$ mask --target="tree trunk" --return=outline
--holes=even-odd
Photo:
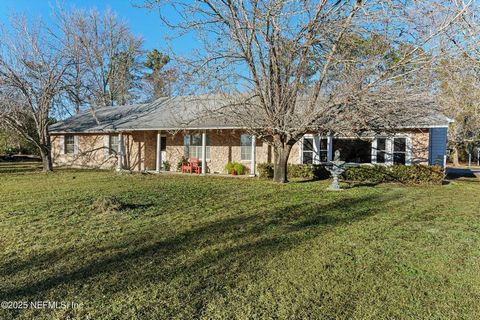
[[[40,146],[40,154],[41,156],[43,169],[41,170],[44,172],[49,172],[53,171],[53,166],[51,154],[50,146],[49,144],[45,144]]]
[[[288,183],[287,173],[288,174],[287,170],[288,160],[291,149],[291,145],[281,144],[274,144],[274,174],[273,181],[280,183]]]
[[[453,152],[452,157],[453,165],[456,167],[460,166],[459,165],[459,155],[458,148],[456,144],[454,144],[453,147]]]

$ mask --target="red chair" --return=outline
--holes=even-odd
[[[202,168],[201,163],[198,158],[193,158],[190,160],[191,170],[197,174],[201,174]]]
[[[190,158],[187,164],[183,164],[181,168],[183,174],[184,173],[186,172],[200,174],[202,169],[201,164],[198,158]]]
[[[181,167],[181,169],[182,173],[189,172],[191,172],[191,166],[189,162],[185,163],[183,163]]]

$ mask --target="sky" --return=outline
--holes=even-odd
[[[66,8],[72,7],[88,9],[93,8],[103,11],[108,8],[117,13],[122,20],[126,21],[135,35],[140,36],[144,39],[144,49],[151,49],[156,48],[161,50],[167,46],[163,36],[170,33],[168,29],[163,26],[159,18],[158,10],[153,12],[143,8],[138,8],[133,5],[142,3],[142,0],[65,0],[61,1],[51,0],[0,0],[0,23],[4,24],[8,26],[9,22],[9,16],[16,13],[25,14],[30,18],[36,18],[40,17],[48,21],[51,17],[51,9],[55,4],[59,2]],[[178,54],[184,54],[191,50],[192,40],[178,39],[171,43],[173,51]]]

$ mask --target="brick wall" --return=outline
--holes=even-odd
[[[412,164],[428,164],[429,146],[429,133],[428,129],[422,130],[411,131],[410,134],[412,146]]]
[[[250,170],[251,161],[241,161],[241,156],[240,137],[243,131],[237,130],[209,130],[207,134],[210,144],[210,151],[211,159],[207,159],[207,166],[210,173],[225,173],[225,165],[230,161],[238,162],[242,163]],[[170,162],[172,171],[176,170],[176,166],[184,154],[184,134],[202,134],[197,131],[186,131],[173,134],[167,134],[166,156],[166,160]],[[269,148],[267,144],[257,139],[256,144],[256,164],[269,161]]]
[[[62,154],[60,149],[62,136],[52,136],[52,150],[54,165],[59,166],[63,165],[79,167],[115,168],[117,163],[117,156],[108,152],[106,140],[109,135],[89,134],[78,135],[78,154]],[[251,161],[241,161],[240,142],[241,130],[209,130],[207,134],[209,138],[211,159],[206,162],[210,173],[225,173],[225,165],[230,161],[241,162],[250,170]],[[156,145],[157,131],[138,131],[124,134],[124,145],[125,151],[124,168],[136,171],[156,169]],[[170,162],[171,171],[175,171],[177,164],[184,154],[184,134],[202,134],[197,131],[184,131],[186,132],[169,133],[165,132],[161,135],[166,136],[166,158],[161,160]],[[429,135],[428,130],[404,131],[410,135],[412,144],[412,163],[417,164],[428,164],[428,151]],[[273,162],[273,150],[268,144],[257,139],[256,154],[256,163]],[[299,163],[300,155],[300,141],[292,147],[288,163]]]

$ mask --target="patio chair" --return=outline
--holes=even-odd
[[[201,174],[202,168],[201,163],[198,158],[193,158],[190,160],[191,168],[192,168],[191,170],[197,174]]]
[[[186,172],[200,174],[202,169],[201,166],[200,162],[198,158],[190,158],[187,164],[183,164],[181,168],[183,174],[184,173]]]

